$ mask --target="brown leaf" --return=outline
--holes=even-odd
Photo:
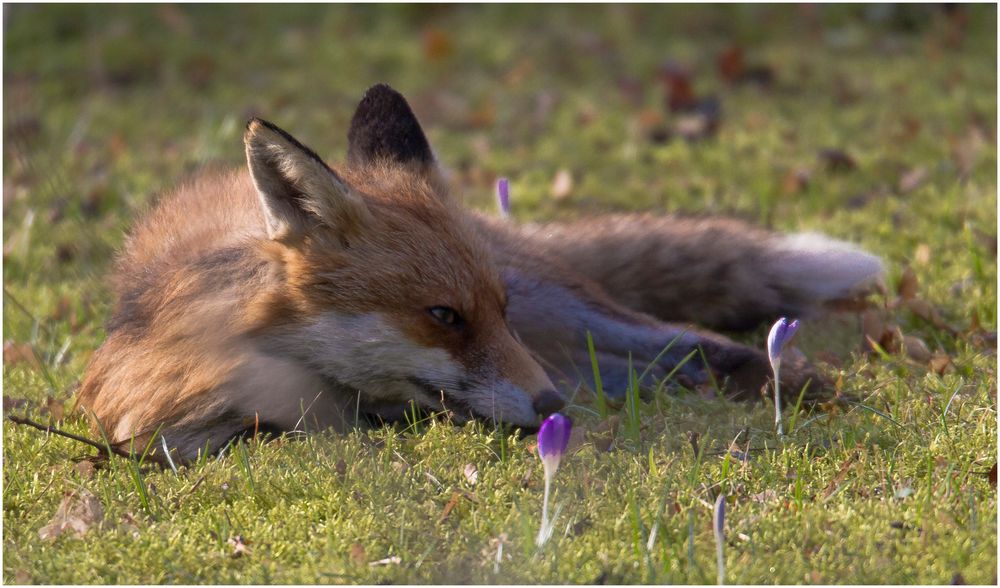
[[[832,172],[846,172],[855,170],[857,166],[855,159],[843,150],[830,148],[820,150],[818,155],[820,160],[825,164],[827,169]]]
[[[988,479],[991,486],[995,488],[997,487],[998,467],[996,461],[988,473]]]
[[[55,514],[48,524],[38,531],[40,538],[44,540],[53,540],[68,531],[72,531],[77,537],[85,535],[92,526],[101,524],[104,517],[103,508],[99,500],[91,492],[81,488],[66,492]]]
[[[945,331],[953,335],[959,335],[959,330],[952,326],[947,324],[937,309],[927,301],[917,298],[905,299],[905,306],[912,312],[937,328]]]
[[[699,440],[700,442],[701,433],[696,431],[688,431],[686,435],[695,457],[697,459],[700,453],[700,447]]]
[[[597,451],[602,453],[610,451],[614,442],[616,434],[616,429],[620,420],[619,414],[610,416],[606,419],[597,423],[592,430],[587,431],[587,438],[593,445]]]
[[[876,309],[869,309],[862,313],[861,319],[862,335],[864,341],[873,341],[877,343],[882,337],[885,330],[885,324],[883,318],[882,313]],[[863,347],[869,351],[875,350],[866,343]]]
[[[689,69],[676,63],[669,63],[661,67],[659,74],[660,79],[667,87],[667,103],[670,111],[675,112],[689,110],[696,104],[696,100],[691,79],[691,73]]]
[[[742,46],[732,45],[722,52],[717,60],[717,66],[720,77],[725,81],[729,83],[734,83],[740,81],[743,77],[745,73],[745,66]]]
[[[471,486],[475,486],[478,481],[478,477],[479,473],[476,465],[472,463],[469,463],[464,466],[463,470],[463,474],[466,480]]]
[[[32,583],[32,577],[27,571],[23,570],[15,570],[14,580],[15,584],[20,585],[26,585]]]
[[[461,497],[461,494],[455,490],[443,509],[439,520],[443,521],[447,518],[458,503]]]
[[[897,290],[900,297],[906,300],[914,298],[917,294],[919,289],[919,284],[915,272],[908,266],[903,270]]]
[[[448,34],[441,30],[437,29],[430,29],[423,32],[423,46],[425,57],[430,61],[439,61],[451,55],[453,51],[453,44]]]
[[[350,546],[349,555],[351,561],[356,564],[361,565],[367,562],[367,555],[365,547],[360,543],[355,542]]]
[[[933,354],[928,363],[930,369],[939,375],[944,375],[948,367],[952,365],[951,359],[947,354],[940,352]]]
[[[922,363],[928,363],[932,358],[932,354],[924,341],[917,337],[910,335],[903,336],[903,346],[908,356],[915,361]]]
[[[16,343],[9,340],[4,342],[3,353],[3,363],[7,366],[12,366],[21,363],[27,363],[36,369],[40,369],[40,363],[33,347],[31,343]]]
[[[342,478],[346,475],[347,470],[347,466],[346,462],[342,459],[338,459],[338,460],[335,464],[334,468],[336,473]]]
[[[563,200],[571,195],[574,185],[573,178],[571,172],[564,168],[557,171],[551,187],[551,195],[556,200]]]

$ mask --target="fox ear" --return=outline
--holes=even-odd
[[[353,166],[363,166],[378,160],[386,160],[406,164],[415,164],[424,169],[434,167],[434,158],[427,140],[417,120],[404,97],[386,84],[377,84],[366,91],[352,119],[348,135],[348,163]]]
[[[249,170],[260,199],[267,223],[268,236],[273,240],[294,239],[308,232],[314,225],[323,224],[345,232],[358,228],[369,213],[361,197],[355,192],[313,152],[277,126],[261,119],[254,118],[249,121],[244,139]]]

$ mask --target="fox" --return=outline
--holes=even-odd
[[[633,379],[646,388],[669,376],[676,387],[714,386],[729,398],[759,399],[771,373],[766,353],[716,332],[745,330],[782,315],[808,316],[870,287],[884,270],[880,258],[853,245],[817,234],[776,234],[735,219],[623,213],[568,222],[520,224],[462,207],[406,98],[386,84],[367,89],[349,124],[346,163],[335,168],[279,126],[252,117],[243,136],[246,168],[205,173],[188,180],[162,198],[134,225],[117,257],[111,282],[115,298],[104,340],[87,365],[77,401],[116,448],[141,447],[158,438],[179,461],[192,460],[250,432],[349,431],[365,422],[400,420],[413,406],[463,422],[474,419],[532,430],[582,391],[595,389],[589,340],[606,394],[620,400]],[[803,360],[784,364],[780,378],[787,389],[822,393],[828,384],[814,366]]]

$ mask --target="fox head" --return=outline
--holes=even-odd
[[[477,417],[529,427],[564,404],[543,370],[512,332],[505,317],[506,290],[485,242],[476,234],[449,194],[424,133],[404,98],[385,84],[369,88],[354,115],[349,132],[348,166],[335,172],[321,158],[278,127],[259,119],[250,120],[245,137],[248,166],[258,194],[267,234],[266,248],[276,279],[261,336],[282,353],[299,358],[335,387],[359,394],[362,406],[388,407],[413,401],[429,410],[447,410],[460,418]]]

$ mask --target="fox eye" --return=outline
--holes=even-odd
[[[429,308],[428,312],[437,320],[443,324],[454,326],[462,325],[464,321],[459,313],[450,307],[440,306]]]

